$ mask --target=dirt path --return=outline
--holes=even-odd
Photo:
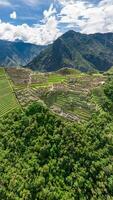
[[[52,83],[50,90],[51,91],[55,90],[54,89],[54,85]]]

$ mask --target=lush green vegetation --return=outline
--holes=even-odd
[[[55,74],[50,74],[48,78],[48,82],[51,83],[51,82],[54,83],[58,83],[64,81],[66,78],[65,77],[60,75],[59,73],[59,75]]]
[[[0,117],[4,115],[13,109],[17,108],[19,105],[13,92],[12,88],[8,79],[5,73],[5,70],[1,68],[0,69]]]
[[[101,87],[103,86],[97,88],[92,91],[92,98],[93,102],[95,102],[97,107],[99,108],[98,110],[102,111],[102,110],[110,113],[111,115],[113,112],[113,77],[111,74],[108,78],[108,79],[104,85],[104,87]]]
[[[103,108],[100,112],[93,114],[92,119],[84,125],[66,122],[53,114],[45,106],[40,103],[35,103],[29,106],[24,112],[18,111],[11,113],[0,120],[0,174],[1,172],[0,181],[0,199],[3,200],[67,200],[102,200],[104,199],[109,200],[113,199],[113,163],[112,165],[113,157],[113,113],[112,109],[108,109],[108,102],[111,107],[113,103],[113,82],[109,81],[103,88],[104,95],[107,99]]]

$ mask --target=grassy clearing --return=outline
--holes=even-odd
[[[47,84],[43,83],[41,84],[32,84],[31,87],[34,88],[43,88],[47,87],[47,88],[51,85],[53,84],[51,83],[52,84],[45,83]]]
[[[1,69],[0,67],[0,117],[4,115],[10,111],[18,107],[19,107],[19,105],[16,98],[14,94],[11,86],[9,80],[8,80],[6,75],[4,69]]]
[[[64,82],[66,79],[66,77],[61,75],[54,74],[50,74],[48,77],[48,82],[51,83],[52,82],[53,83],[57,83]]]
[[[49,75],[45,76],[45,79],[43,74],[42,79],[40,74],[40,77],[37,75],[37,82],[39,79],[40,78],[40,81],[35,83],[31,83],[31,87],[38,87],[36,88],[44,87],[48,87],[52,85],[52,84],[63,83],[66,79],[66,77],[58,74],[47,74]],[[43,83],[42,81],[43,79]]]

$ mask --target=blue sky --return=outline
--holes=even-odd
[[[4,21],[4,22],[8,22],[12,23],[16,25],[24,23],[26,23],[30,25],[37,23],[40,23],[40,21],[43,17],[43,12],[44,10],[48,10],[52,2],[56,8],[57,6],[57,11],[59,11],[58,7],[60,7],[60,1],[56,2],[53,0],[19,0],[1,0],[0,12],[0,19]],[[10,19],[10,13],[14,11],[16,11],[17,15],[17,19],[16,20]],[[101,0],[88,0],[88,2],[92,2],[94,4],[100,1]],[[8,4],[7,4],[3,6],[3,2],[9,2],[10,7]]]
[[[71,29],[82,32],[87,34],[91,33],[102,32],[113,32],[113,0],[0,0],[0,39],[3,39],[13,41],[17,39],[36,44],[46,44],[50,43],[62,34],[67,31]]]
[[[9,22],[15,24],[21,24],[26,23],[30,25],[34,24],[39,22],[43,16],[43,11],[49,8],[50,4],[51,4],[51,0],[46,0],[42,1],[36,0],[32,1],[34,0],[28,1],[30,0],[9,0],[5,1],[10,3],[8,7],[8,4],[7,4],[3,6],[1,4],[0,9],[0,19],[6,22]],[[16,20],[10,19],[10,13],[14,11],[16,11],[17,15],[17,19]],[[3,1],[5,0],[1,0],[1,2]]]

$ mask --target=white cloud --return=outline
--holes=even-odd
[[[113,32],[113,0],[101,0],[99,4],[86,3],[86,0],[54,0],[58,7],[58,3],[61,5],[59,13],[57,9],[57,8],[54,7],[52,3],[49,8],[49,9],[44,11],[43,14],[43,18],[39,23],[32,26],[26,25],[28,24],[16,25],[18,26],[8,23],[7,23],[0,21],[0,39],[10,40],[13,41],[16,39],[24,40],[24,41],[37,44],[46,44],[50,43],[62,34],[62,29],[62,25],[65,26],[65,30],[73,29],[78,31],[78,30],[83,33],[109,32]],[[28,0],[27,3],[37,4],[40,0]],[[10,16],[12,19],[16,18],[16,13],[12,12]],[[25,0],[20,0],[23,1]]]
[[[10,15],[11,20],[12,19],[16,19],[17,17],[17,15],[15,11],[13,11]]]
[[[62,7],[61,11],[59,15],[60,19],[59,23],[64,23],[68,26],[66,27],[71,27],[76,28],[77,26],[79,30],[84,33],[106,32],[113,32],[113,0],[102,0],[96,5],[85,1],[65,0],[58,0]]]
[[[4,7],[11,6],[11,3],[7,0],[0,0],[0,7]]]
[[[52,6],[54,5],[52,3],[47,11],[46,9],[43,13],[45,19],[49,18],[50,16],[57,13],[56,9]]]
[[[44,17],[42,21],[42,24],[36,24],[32,26],[26,25],[28,24],[17,25],[17,26],[12,24],[3,22],[1,20],[0,25],[0,37],[1,39],[13,41],[17,39],[23,40],[26,42],[37,44],[42,44],[42,45],[50,43],[54,40],[59,36],[61,35],[61,33],[57,27],[58,26],[58,22],[55,15],[55,11],[52,5],[51,5],[48,11],[44,11]]]

